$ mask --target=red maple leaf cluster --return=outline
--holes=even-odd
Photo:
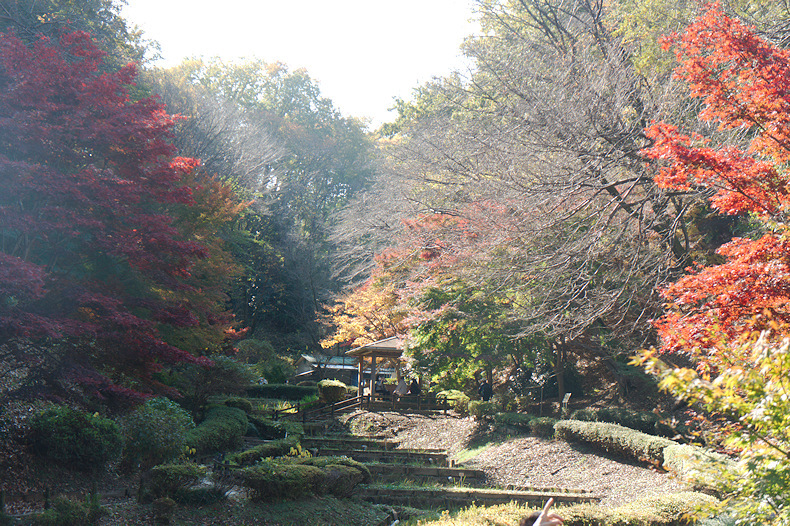
[[[61,373],[63,378],[80,377],[98,393],[123,391],[114,379],[125,377],[144,390],[162,363],[198,360],[191,355],[165,343],[157,334],[156,323],[187,325],[195,323],[195,315],[166,292],[191,288],[190,271],[194,262],[207,254],[203,246],[182,236],[175,227],[168,207],[191,203],[191,189],[181,181],[199,161],[175,157],[171,139],[174,121],[153,98],[132,101],[126,88],[134,82],[136,70],[132,64],[114,73],[100,73],[103,55],[85,32],[64,34],[57,42],[44,38],[29,47],[13,35],[0,35],[0,346],[22,339],[48,345],[67,338],[91,350],[73,355]]]
[[[655,179],[663,187],[682,191],[693,186],[711,188],[711,204],[724,214],[751,214],[762,221],[769,233],[756,240],[735,238],[717,252],[728,259],[723,264],[695,270],[662,292],[669,303],[669,311],[656,323],[665,352],[685,353],[697,358],[701,371],[726,363],[729,348],[740,339],[753,337],[755,332],[766,331],[774,337],[781,337],[790,318],[790,241],[787,237],[786,213],[790,200],[790,187],[785,168],[790,158],[790,52],[778,48],[757,36],[752,29],[723,14],[718,4],[712,4],[683,34],[668,37],[663,44],[674,47],[679,64],[675,76],[688,84],[692,95],[702,100],[704,108],[698,115],[701,120],[717,124],[720,130],[738,130],[748,132],[749,142],[743,147],[722,145],[710,146],[703,137],[682,135],[676,127],[663,123],[654,124],[646,132],[655,144],[643,152],[647,157],[661,162],[662,169]]]

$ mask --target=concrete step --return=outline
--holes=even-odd
[[[415,463],[446,467],[448,465],[447,452],[428,452],[417,450],[398,449],[390,450],[375,450],[373,449],[361,450],[319,447],[310,449],[317,449],[317,454],[321,456],[346,456],[360,462],[373,463],[383,463],[387,464],[398,463]]]
[[[599,501],[601,497],[588,492],[576,493],[569,492],[517,491],[511,490],[453,487],[402,488],[386,485],[361,485],[355,493],[357,497],[372,503],[392,505],[402,505],[425,509],[454,509],[466,507],[473,505],[486,506],[516,502],[520,504],[541,507],[551,497],[558,503],[574,503],[595,502]]]
[[[419,482],[454,483],[462,482],[477,485],[484,483],[486,478],[485,472],[473,469],[435,466],[423,466],[403,464],[388,464],[370,463],[366,465],[376,482],[412,480]]]
[[[386,450],[396,449],[399,443],[393,440],[364,438],[350,436],[329,436],[319,437],[315,437],[304,437],[301,441],[303,447],[314,448],[312,447],[338,449],[361,450],[367,449]]]

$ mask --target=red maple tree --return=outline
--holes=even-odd
[[[663,166],[655,179],[661,187],[682,191],[697,185],[711,189],[711,204],[722,213],[734,215],[750,214],[759,219],[767,233],[758,239],[736,238],[718,249],[727,261],[720,265],[695,269],[662,292],[670,309],[656,324],[662,340],[662,351],[688,354],[696,359],[702,371],[726,365],[732,343],[764,330],[774,337],[783,336],[780,328],[790,322],[790,242],[786,217],[790,196],[786,167],[790,157],[790,53],[760,38],[751,28],[723,14],[718,4],[712,4],[683,34],[668,37],[663,45],[674,48],[679,64],[675,76],[688,84],[692,96],[702,99],[704,109],[698,114],[701,120],[717,124],[720,131],[737,130],[749,138],[747,146],[710,145],[704,137],[683,135],[673,126],[663,123],[654,124],[646,131],[654,145],[643,152],[649,158],[661,161]]]
[[[170,139],[174,121],[154,98],[132,101],[127,90],[137,74],[134,64],[113,73],[100,73],[103,56],[86,32],[65,33],[57,42],[44,38],[29,47],[12,34],[0,35],[0,347],[7,359],[23,360],[27,369],[41,374],[29,376],[18,388],[39,390],[58,382],[77,382],[98,396],[129,395],[152,388],[152,374],[164,363],[199,360],[191,355],[162,341],[155,327],[161,323],[184,326],[195,323],[195,313],[169,291],[190,289],[190,267],[207,253],[201,245],[181,235],[172,223],[167,207],[191,202],[191,191],[181,180],[199,161],[176,157]],[[32,350],[60,347],[61,352]]]

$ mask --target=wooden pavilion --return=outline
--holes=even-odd
[[[365,384],[363,381],[365,369],[370,371],[369,381],[367,387],[372,395],[375,391],[375,385],[378,367],[384,367],[388,365],[395,369],[398,382],[401,378],[401,369],[402,355],[404,348],[404,343],[402,338],[394,336],[355,348],[346,352],[347,356],[357,357],[357,361],[359,384],[359,395],[360,399],[363,397]]]

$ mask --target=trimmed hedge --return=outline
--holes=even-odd
[[[680,479],[689,484],[695,489],[710,490],[715,491],[717,487],[721,485],[721,476],[723,472],[734,472],[737,468],[735,462],[724,455],[709,451],[697,446],[681,444],[674,444],[664,449],[663,456],[664,460],[663,464],[664,468],[675,473]]]
[[[561,514],[564,520],[563,526],[682,526],[695,524],[694,512],[703,507],[714,505],[718,501],[710,496],[695,492],[680,492],[643,498],[613,509],[598,505],[583,504],[562,508]]]
[[[60,496],[53,499],[51,508],[38,515],[33,515],[33,524],[40,526],[86,526],[99,524],[101,517],[107,514],[106,510],[100,507],[98,501],[88,502],[80,502],[69,499],[65,497]]]
[[[347,391],[347,387],[345,383],[335,380],[325,379],[318,382],[318,387],[319,399],[329,404],[332,404],[340,401],[344,399]]]
[[[460,390],[444,390],[436,393],[436,398],[446,398],[455,411],[461,414],[469,414],[469,409],[470,397],[468,396]]]
[[[151,481],[149,491],[143,496],[143,500],[150,501],[160,498],[167,497],[175,499],[179,493],[197,484],[206,473],[206,468],[193,463],[181,463],[179,464],[171,464],[156,466],[151,469]]]
[[[299,447],[299,440],[298,436],[289,436],[289,437],[258,445],[248,450],[231,455],[228,459],[242,466],[251,465],[263,459],[288,455],[293,448]]]
[[[120,427],[113,421],[95,414],[89,414],[63,406],[54,406],[44,410],[32,419],[30,430],[30,438],[33,449],[36,454],[48,459],[69,465],[77,469],[86,471],[103,467],[106,463],[119,457],[123,446],[123,438]]]
[[[664,464],[664,449],[676,443],[668,439],[647,434],[615,424],[596,422],[587,422],[572,420],[561,420],[555,424],[555,436],[568,441],[580,441],[589,443],[613,454],[651,463],[660,466]]]
[[[498,407],[494,402],[473,400],[468,402],[468,413],[476,419],[480,419],[493,417],[496,415]]]
[[[635,411],[624,408],[598,408],[596,409],[582,409],[574,411],[570,416],[570,420],[606,422],[613,423],[645,433],[658,436],[672,437],[678,434],[676,429],[669,425],[663,422],[661,416],[651,412],[639,411]]]
[[[509,412],[505,413],[498,413],[493,417],[496,424],[515,427],[527,430],[529,429],[528,424],[536,417],[532,415],[521,413],[512,413]]]
[[[224,405],[230,407],[234,407],[242,410],[246,413],[250,413],[253,411],[253,407],[252,403],[248,400],[244,398],[238,397],[231,397],[224,401]]]
[[[197,454],[203,454],[236,449],[242,445],[244,436],[248,427],[248,419],[244,411],[237,408],[222,405],[209,408],[203,421],[198,426],[187,433],[186,440],[187,446],[194,449]]]
[[[339,457],[331,456],[329,457],[316,457],[295,459],[293,462],[306,465],[311,465],[323,468],[332,465],[343,465],[351,467],[361,472],[363,476],[361,483],[370,483],[372,480],[372,476],[368,468],[365,464],[354,460],[348,457]]]
[[[335,459],[336,463],[329,461],[311,464],[297,461],[264,461],[257,465],[239,471],[238,475],[243,485],[250,490],[252,501],[271,501],[297,498],[312,494],[317,495],[330,494],[343,497],[348,496],[358,484],[366,480],[365,472],[358,467]]]
[[[533,415],[518,413],[498,413],[493,417],[496,424],[516,427],[526,431],[534,435],[548,438],[552,438],[555,433],[554,427],[557,420],[551,417],[538,417]]]
[[[300,437],[304,435],[304,427],[299,423],[284,419],[278,420],[274,420],[253,415],[248,415],[249,422],[254,425],[259,437],[263,439],[275,440],[295,435]]]
[[[531,434],[542,437],[551,438],[555,436],[555,427],[557,420],[551,417],[535,417],[528,424],[529,429]]]
[[[280,399],[296,401],[302,400],[305,396],[314,396],[318,394],[318,386],[303,386],[284,384],[265,384],[263,385],[251,385],[246,388],[246,393],[248,397],[257,398],[265,398]]]

